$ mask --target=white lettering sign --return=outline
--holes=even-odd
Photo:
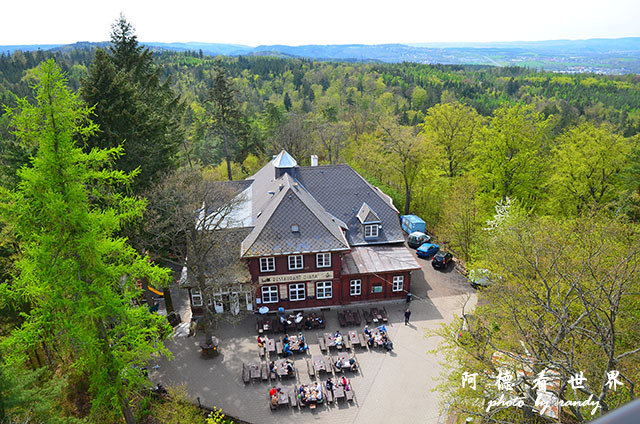
[[[283,283],[304,281],[315,280],[328,280],[333,279],[333,271],[325,271],[323,272],[306,273],[292,274],[278,275],[266,276],[260,276],[258,279],[260,285],[269,284]]]

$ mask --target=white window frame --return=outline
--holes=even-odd
[[[350,296],[360,296],[362,293],[362,283],[361,279],[352,279],[354,280],[350,280]]]
[[[379,236],[379,224],[368,224],[366,225],[365,226],[364,237],[367,238],[378,238]]]
[[[333,284],[332,286],[333,281],[318,281],[320,282],[316,282],[316,299],[328,299],[332,298],[332,290]]]
[[[303,259],[303,255],[292,255],[288,256],[288,269],[291,270],[300,270],[304,268]],[[293,267],[292,264],[292,259],[293,261]]]
[[[199,307],[203,306],[203,299],[199,289],[191,289],[191,297],[192,305],[195,306]],[[198,299],[197,303],[196,299]]]
[[[278,286],[276,285],[266,285],[261,287],[261,291],[262,303],[277,303],[279,300],[278,294],[279,294]],[[273,296],[275,293],[275,300],[273,300]]]
[[[275,271],[275,258],[273,257],[261,257],[260,260],[260,272],[271,272]]]
[[[392,285],[392,291],[395,292],[403,291],[404,289],[404,277],[405,276],[402,275],[398,276],[393,276]]]
[[[316,267],[318,268],[322,268],[331,267],[331,253],[318,253],[316,256]]]
[[[293,283],[289,284],[289,301],[302,301],[306,300],[306,283],[302,282],[303,283]]]

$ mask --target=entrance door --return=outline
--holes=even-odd
[[[239,297],[237,292],[233,292],[229,295],[230,299],[230,310],[233,316],[238,314],[240,310]]]
[[[215,295],[214,296],[214,308],[217,314],[218,313],[223,313],[224,311],[224,307],[221,294],[217,294]]]

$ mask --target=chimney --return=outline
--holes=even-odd
[[[318,156],[316,155],[311,155],[311,166],[314,167],[318,166]]]

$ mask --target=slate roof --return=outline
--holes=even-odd
[[[259,204],[260,210],[255,213],[255,227],[242,243],[241,253],[243,257],[270,255],[283,255],[327,251],[342,251],[349,250],[349,245],[340,227],[340,221],[332,217],[301,184],[286,173],[279,179],[267,182],[255,180],[254,191],[271,187],[275,188],[274,193],[263,196],[254,205]],[[292,225],[297,225],[297,231],[292,230]],[[259,197],[257,193],[254,198]]]
[[[357,215],[358,219],[362,224],[369,223],[379,223],[380,220],[376,213],[365,203],[363,203]]]
[[[360,246],[352,248],[351,252],[343,256],[341,273],[344,275],[351,275],[373,273],[378,273],[400,271],[408,271],[420,269],[420,267],[413,256],[404,245],[375,245],[371,246]]]
[[[405,242],[399,220],[398,211],[394,207],[389,197],[363,179],[357,172],[347,165],[327,165],[314,167],[297,167],[294,175],[317,201],[332,215],[345,223],[348,227],[347,238],[351,246]],[[358,213],[364,202],[374,211],[382,225],[377,240],[364,240],[364,227],[358,218]]]

